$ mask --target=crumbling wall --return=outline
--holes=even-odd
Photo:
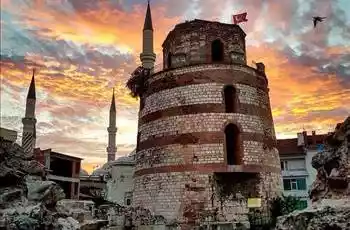
[[[245,44],[245,34],[241,28],[233,25],[216,23],[200,20],[196,20],[181,24],[176,25],[174,30],[170,32],[163,44],[163,53],[164,67],[168,69],[168,60],[170,54],[171,62],[171,67],[179,67],[191,64],[205,63],[209,63],[212,61],[211,56],[211,45],[214,40],[219,39],[223,43],[224,53],[222,63],[232,63],[233,60],[240,63],[244,64],[246,63]],[[231,57],[233,53],[240,54],[240,59],[236,60]]]
[[[316,154],[312,159],[312,165],[317,171],[317,176],[309,192],[310,198],[314,201],[325,199],[341,199],[345,197],[350,198],[350,116],[342,123],[338,124],[334,132],[330,134],[326,137],[324,151]]]

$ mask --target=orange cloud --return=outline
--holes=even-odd
[[[62,39],[78,43],[96,45],[112,45],[117,47],[122,51],[132,52],[137,54],[140,53],[142,46],[142,32],[145,14],[146,5],[134,5],[132,11],[128,12],[115,8],[111,8],[108,3],[101,2],[98,4],[99,8],[67,15],[66,12],[60,11],[53,7],[49,7],[45,4],[35,1],[32,6],[24,11],[22,15],[23,19],[22,24],[29,27],[36,28],[39,36],[54,39]],[[180,17],[167,17],[165,8],[160,5],[152,5],[152,15],[154,31],[155,49],[156,53],[161,52],[161,42],[164,40],[167,33],[180,19]]]
[[[59,62],[51,60],[46,62],[41,56],[32,56],[27,58],[27,59],[44,66],[41,70],[36,72],[36,85],[38,89],[37,91],[43,90],[49,92],[51,97],[57,97],[74,101],[82,101],[86,104],[98,106],[99,104],[104,105],[110,101],[112,90],[107,83],[114,79],[115,85],[114,84],[116,99],[119,106],[137,106],[137,100],[129,96],[129,92],[125,85],[125,81],[119,79],[126,79],[123,70],[123,65],[119,68],[115,70],[108,70],[104,69],[105,74],[97,77],[79,71],[77,66],[73,64],[66,65],[67,68],[60,71],[49,69],[53,66],[59,65]],[[31,78],[31,66],[27,66],[25,70],[16,69],[13,63],[2,64],[1,78],[11,83],[11,85],[19,87],[27,87]]]
[[[303,128],[315,129],[321,132],[327,132],[334,128],[335,124],[342,121],[350,112],[350,89],[343,85],[339,77],[333,74],[321,73],[314,70],[313,66],[309,66],[292,63],[288,60],[287,56],[276,50],[271,47],[262,45],[255,47],[248,47],[249,59],[249,64],[253,59],[257,62],[264,62],[269,80],[270,96],[276,128],[276,133],[284,135],[294,135]],[[326,50],[329,54],[336,54],[343,51],[338,47],[332,47]],[[335,115],[335,110],[343,111]],[[347,115],[344,111],[348,111]]]

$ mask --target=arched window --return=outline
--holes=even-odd
[[[214,40],[211,45],[212,59],[213,62],[222,61],[223,61],[224,51],[223,47],[223,43],[218,39],[216,40]]]
[[[130,199],[126,199],[126,205],[131,205],[131,200]]]
[[[234,86],[232,85],[226,85],[224,89],[224,94],[225,112],[228,113],[232,113],[236,112],[236,90]]]
[[[171,68],[171,62],[172,54],[173,53],[169,52],[167,58],[167,67],[170,68]]]
[[[240,163],[240,143],[239,145],[240,139],[240,135],[239,130],[237,126],[233,124],[228,124],[225,129],[226,154],[227,162],[228,165],[239,165]]]

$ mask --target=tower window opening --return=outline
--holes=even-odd
[[[171,67],[172,62],[171,64],[172,59],[171,61],[172,55],[172,53],[170,52],[167,57],[167,67],[170,68],[171,68]]]
[[[224,54],[223,43],[218,39],[216,40],[214,40],[211,45],[212,59],[213,62],[222,61],[223,61]]]
[[[224,88],[224,94],[225,112],[228,113],[234,113],[236,109],[236,90],[234,86],[230,85],[229,85]]]
[[[225,129],[225,136],[226,148],[227,164],[230,165],[239,165],[240,163],[240,144],[239,146],[240,138],[240,134],[239,130],[237,126],[233,124],[228,124]]]

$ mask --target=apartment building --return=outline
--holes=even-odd
[[[45,165],[48,172],[47,179],[55,182],[59,184],[63,189],[66,195],[66,199],[79,199],[80,184],[80,180],[79,176],[81,167],[81,163],[82,159],[77,157],[75,157],[65,154],[53,151],[51,149],[41,150],[39,147],[34,150],[34,156],[36,160]]]
[[[13,130],[8,129],[0,127],[0,140],[1,142],[12,143],[16,142],[17,138],[17,132]]]
[[[277,141],[277,145],[280,157],[283,182],[283,194],[287,196],[290,195],[298,197],[301,199],[300,205],[300,209],[304,208],[311,204],[308,194],[310,188],[316,177],[317,172],[311,165],[312,158],[315,154],[323,149],[323,142],[326,135],[324,134],[318,136],[314,130],[311,135],[308,135],[306,131],[301,133],[298,133],[296,138],[288,139],[280,139]]]

